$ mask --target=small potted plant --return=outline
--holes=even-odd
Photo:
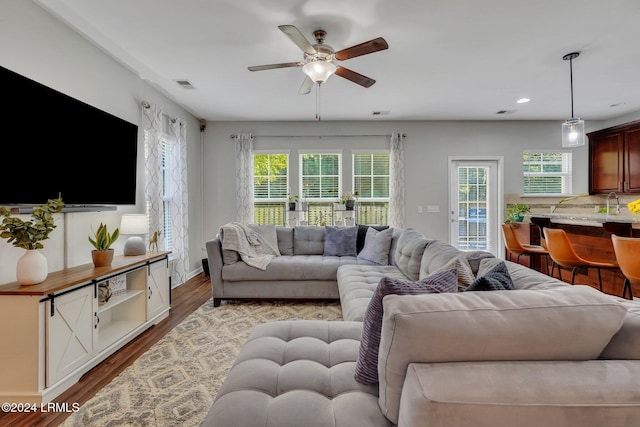
[[[345,203],[346,210],[354,210],[355,203],[357,196],[358,198],[358,193],[356,192],[353,193],[349,192],[345,192],[341,197],[341,201],[344,205]]]
[[[11,211],[5,207],[0,207],[0,216],[4,217],[0,225],[0,237],[6,240],[14,246],[25,249],[26,253],[17,261],[17,281],[22,285],[32,285],[40,283],[46,279],[48,272],[47,258],[37,250],[44,248],[41,241],[48,239],[50,234],[55,227],[53,214],[61,211],[64,205],[62,198],[48,200],[46,205],[34,207],[31,214],[32,220],[25,220],[11,215]]]
[[[298,202],[299,198],[299,196],[297,195],[291,195],[289,192],[288,196],[289,208],[290,211],[295,211],[296,209],[296,203]]]
[[[524,204],[515,203],[509,207],[507,211],[507,217],[504,223],[518,222],[522,222],[525,214],[531,211],[530,205]]]
[[[101,222],[92,239],[90,235],[88,239],[95,249],[92,252],[92,259],[95,267],[109,266],[112,263],[114,255],[114,250],[110,246],[119,238],[119,230],[117,227],[114,232],[110,234],[109,233],[106,225]]]

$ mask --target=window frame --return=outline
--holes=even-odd
[[[390,162],[391,154],[389,150],[380,149],[374,150],[359,149],[351,151],[351,185],[352,191],[355,191],[355,159],[356,155],[369,154],[369,155],[384,154],[388,155],[388,159]],[[389,196],[385,198],[386,197],[363,197],[359,195],[358,198],[359,201],[368,202],[385,202],[390,203],[390,188],[389,189]],[[373,174],[369,175],[372,179],[378,176],[383,176],[381,175],[375,175]],[[389,180],[388,183],[389,187],[390,187],[390,170],[387,176]]]
[[[255,166],[255,157],[256,155],[273,154],[283,154],[287,156],[286,181],[286,189],[290,189],[290,178],[291,150],[280,150],[275,149],[271,150],[253,150],[253,160]],[[287,196],[280,198],[271,197],[265,198],[256,198],[255,187],[255,167],[254,165],[254,173],[253,177],[254,181],[254,193],[253,195],[254,205],[257,203],[277,203],[282,202],[284,203],[288,201],[288,197]]]
[[[306,202],[313,203],[321,203],[336,202],[340,200],[340,197],[343,192],[343,150],[339,149],[319,149],[314,150],[298,150],[298,186],[300,198]],[[316,198],[310,197],[305,197],[303,191],[303,180],[304,176],[303,171],[303,156],[309,154],[327,155],[329,154],[338,156],[338,178],[337,193],[336,197],[320,197]],[[324,175],[318,175],[321,177]]]
[[[522,192],[523,196],[532,197],[564,197],[572,195],[573,187],[573,153],[569,150],[550,150],[533,149],[529,150],[524,150],[522,156],[522,169],[523,183]],[[525,162],[524,155],[528,153],[553,154],[563,154],[563,159],[562,164],[568,166],[568,171],[556,172],[525,172]],[[562,191],[559,193],[531,193],[526,191],[525,180],[528,177],[559,177],[562,181]],[[545,163],[541,161],[539,164],[544,165]],[[564,159],[564,156],[568,156],[568,159]]]

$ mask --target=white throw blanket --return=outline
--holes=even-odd
[[[266,242],[263,236],[240,223],[236,222],[232,222],[222,226],[219,233],[222,243],[222,249],[232,250],[238,252],[242,260],[248,265],[261,270],[265,270],[273,257],[280,254]]]

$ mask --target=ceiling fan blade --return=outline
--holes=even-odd
[[[310,92],[312,88],[315,83],[312,81],[310,77],[306,76],[300,88],[299,89],[298,94],[303,95],[310,93]]]
[[[362,86],[368,88],[373,85],[376,81],[370,78],[351,70],[344,67],[338,67],[335,74],[353,82]]]
[[[298,67],[304,65],[304,63],[302,62],[292,62],[288,63],[284,63],[272,64],[256,66],[252,66],[248,67],[249,72],[250,71],[257,71],[274,69],[292,67]]]
[[[315,49],[302,33],[295,26],[291,25],[281,25],[277,27],[294,42],[301,50],[309,55],[314,55],[318,52]]]
[[[345,60],[359,56],[387,49],[389,47],[385,39],[380,37],[363,43],[347,48],[341,50],[335,53],[335,58],[339,60]]]

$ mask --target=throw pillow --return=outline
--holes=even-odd
[[[506,265],[504,262],[501,262],[483,276],[478,278],[470,285],[464,291],[482,291],[505,290],[513,290],[514,286]]]
[[[388,265],[389,257],[389,251],[391,244],[393,233],[393,228],[388,228],[380,232],[372,227],[367,230],[365,242],[363,249],[357,256],[357,258],[373,262],[379,265]]]
[[[378,231],[381,231],[389,228],[389,226],[384,226],[362,225],[358,225],[356,244],[356,252],[359,254],[365,246],[366,235],[369,228],[373,228]]]
[[[474,282],[476,278],[468,261],[467,257],[463,253],[463,255],[456,257],[452,258],[449,262],[440,268],[434,270],[431,274],[452,269],[455,269],[457,273],[458,283],[458,290],[462,290],[465,289]]]
[[[386,277],[381,279],[370,301],[364,316],[362,334],[355,371],[355,380],[363,384],[373,384],[378,382],[378,358],[383,316],[383,298],[387,295],[393,294],[400,295],[412,295],[432,293],[457,292],[457,277],[455,269],[451,269],[434,274],[416,282],[405,281]]]
[[[340,227],[326,226],[325,231],[324,256],[356,256],[356,245],[357,227]]]
[[[281,254],[279,249],[278,242],[277,234],[275,225],[264,225],[248,224],[247,227],[262,236],[266,244],[272,249],[276,256],[280,256]]]

